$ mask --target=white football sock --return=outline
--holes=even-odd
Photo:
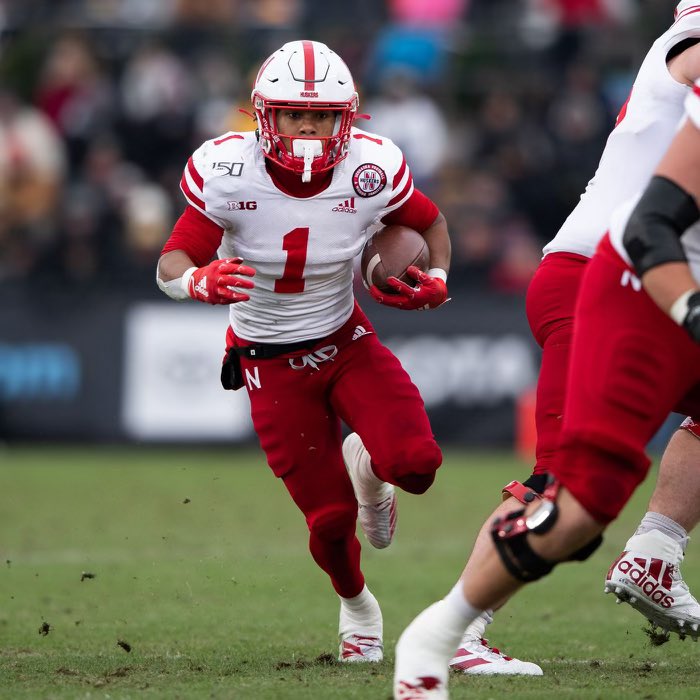
[[[639,535],[645,534],[652,530],[657,530],[666,535],[679,544],[684,554],[689,540],[688,532],[674,520],[660,513],[650,511],[646,513],[634,534]]]
[[[365,585],[360,594],[352,598],[344,598],[339,596],[341,601],[341,609],[339,627],[339,633],[341,637],[349,634],[365,634],[369,636],[375,636],[382,637],[383,631],[383,624],[381,610],[375,597]]]

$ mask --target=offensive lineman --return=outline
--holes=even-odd
[[[648,472],[649,462],[643,449],[672,410],[700,412],[700,150],[700,80],[686,98],[687,118],[644,191],[618,207],[612,215],[610,233],[601,240],[580,288],[571,360],[571,378],[567,391],[560,456],[556,461],[542,499],[495,522],[492,532],[494,546],[478,568],[464,576],[445,598],[423,611],[403,633],[396,648],[395,699],[447,699],[447,664],[465,626],[484,609],[523,586],[548,574],[560,561],[584,560],[600,545],[602,532],[619,513]],[[697,636],[699,623],[692,623],[686,631]],[[661,603],[658,590],[649,597]]]
[[[544,489],[547,472],[552,469],[557,453],[564,409],[566,380],[572,343],[574,309],[584,271],[608,225],[614,208],[644,187],[673,136],[683,115],[683,102],[700,70],[700,1],[685,0],[677,6],[672,27],[655,41],[641,66],[630,97],[622,109],[594,177],[580,201],[553,240],[544,249],[545,256],[528,289],[527,312],[533,334],[543,350],[538,389],[536,415],[538,439],[534,474],[523,484],[514,481],[503,490],[507,499],[493,513],[496,518],[514,510],[516,499],[526,505]],[[700,607],[680,575],[679,567],[687,544],[687,533],[700,521],[700,426],[689,418],[672,438],[662,459],[657,486],[641,524],[607,574],[606,591],[613,591],[662,628],[696,637],[700,614]],[[492,550],[491,517],[479,533],[462,578],[475,575]],[[470,624],[450,665],[456,669],[473,660],[465,642],[482,633],[491,615],[488,609]],[[663,563],[652,575],[658,576],[657,586],[637,587],[630,568],[653,558]],[[665,605],[660,605],[649,596],[663,589]],[[503,604],[506,598],[495,602],[495,608]],[[434,697],[445,697],[435,690]]]
[[[170,298],[231,305],[222,383],[228,389],[247,387],[255,429],[274,476],[281,478],[308,523],[310,554],[329,577],[340,599],[340,662],[371,662],[383,659],[382,616],[378,603],[366,585],[360,566],[360,544],[355,534],[359,503],[361,527],[374,547],[386,547],[392,539],[396,520],[395,485],[417,495],[430,488],[442,459],[419,394],[395,356],[380,341],[353,297],[353,261],[370,233],[385,224],[403,224],[422,232],[431,253],[428,274],[414,268],[415,287],[399,283],[390,298],[371,289],[377,301],[404,309],[435,308],[447,300],[446,280],[451,249],[446,222],[434,203],[413,186],[411,172],[399,148],[386,138],[351,127],[359,104],[352,77],[344,62],[323,43],[293,40],[271,55],[259,69],[252,94],[257,132],[229,133],[204,143],[189,159],[180,185],[188,203],[163,250],[158,267],[157,284]],[[341,446],[341,420],[354,431]]]

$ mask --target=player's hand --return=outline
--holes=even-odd
[[[431,276],[414,266],[408,266],[407,271],[408,275],[416,282],[415,286],[411,286],[394,277],[389,277],[386,282],[395,291],[391,292],[383,292],[374,285],[369,289],[370,294],[378,303],[406,310],[423,310],[435,308],[449,300],[446,283],[440,278]]]
[[[228,304],[250,300],[249,294],[236,290],[243,289],[252,289],[254,285],[253,281],[246,278],[255,276],[255,270],[249,266],[243,265],[241,258],[224,258],[212,262],[205,266],[193,269],[190,274],[183,275],[183,284],[188,295],[193,299],[211,304]]]

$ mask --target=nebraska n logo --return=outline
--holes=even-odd
[[[628,286],[632,287],[633,291],[637,292],[642,289],[642,284],[640,279],[629,270],[624,270],[621,279],[620,283],[622,287]]]

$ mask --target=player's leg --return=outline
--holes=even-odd
[[[650,501],[648,510],[634,534],[625,545],[624,550],[611,566],[606,577],[605,593],[615,592],[618,600],[628,603],[655,624],[667,631],[677,632],[682,638],[687,634],[697,638],[700,621],[700,606],[683,579],[680,570],[690,532],[700,519],[700,452],[699,425],[689,417],[673,435],[662,457],[655,489]]]
[[[545,257],[529,286],[526,301],[528,319],[534,337],[543,350],[537,388],[537,397],[535,418],[537,431],[536,462],[532,476],[521,484],[515,481],[503,488],[504,500],[485,521],[478,534],[464,572],[467,573],[492,546],[491,532],[493,520],[519,507],[519,503],[526,504],[544,490],[546,475],[555,456],[561,427],[570,351],[573,337],[573,320],[575,304],[587,259],[579,255],[555,253]],[[484,655],[489,648],[483,637],[491,616],[486,613],[474,621],[466,630],[451,666],[468,674],[492,673],[538,675],[543,672],[536,664],[489,653],[484,663]],[[506,601],[500,601],[498,608]]]
[[[327,573],[341,601],[339,633],[341,638],[340,661],[377,661],[382,659],[382,617],[378,603],[367,587],[360,566],[360,544],[355,534],[357,503],[341,457],[341,433],[340,422],[328,405],[326,398],[326,384],[332,373],[332,363],[296,370],[290,366],[288,359],[278,358],[256,362],[243,358],[243,365],[258,381],[248,388],[254,427],[273,473],[280,478],[306,519],[309,532],[309,549],[318,566]]]
[[[522,584],[547,574],[558,561],[586,559],[598,545],[600,532],[618,513],[647,472],[649,463],[643,451],[646,445],[676,403],[700,378],[678,368],[697,367],[700,351],[685,334],[657,308],[645,294],[620,285],[621,275],[627,268],[607,244],[605,255],[598,254],[591,263],[579,301],[570,375],[565,406],[560,457],[551,467],[563,488],[526,507],[524,514],[494,524],[494,548],[477,561],[473,568],[446,598],[421,613],[402,634],[396,649],[395,697],[402,697],[401,685],[423,687],[431,696],[442,697],[432,690],[447,687],[447,663],[457,646],[461,630],[481,612],[514,593]]]
[[[440,450],[434,439],[421,397],[397,358],[370,333],[354,340],[342,355],[331,397],[335,410],[354,432],[347,437],[343,445],[343,454],[358,498],[360,525],[373,546],[384,547],[390,543],[396,523],[396,501],[394,485],[413,493],[422,493],[431,485],[442,458]]]

